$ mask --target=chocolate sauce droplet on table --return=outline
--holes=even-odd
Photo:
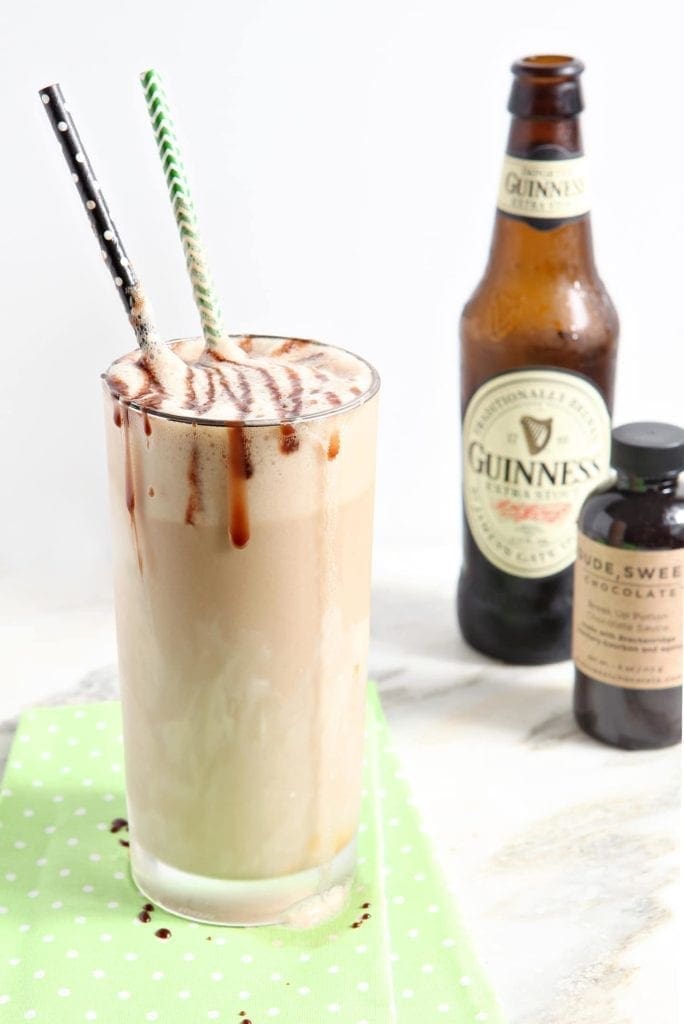
[[[112,820],[110,827],[110,832],[116,833],[124,829],[128,830],[128,820],[121,818],[116,818]]]
[[[151,915],[146,909],[142,909],[137,916],[140,921],[144,923],[148,923],[151,919]]]
[[[127,849],[130,845],[130,842],[127,840],[119,839],[119,843],[122,847],[126,847]]]
[[[171,937],[171,931],[166,928],[160,928],[155,932],[155,936],[163,940],[165,940]]]
[[[249,456],[245,434],[243,427],[227,427],[228,435],[228,517],[229,537],[236,548],[244,548],[248,542],[250,535],[247,495],[247,481],[254,472]]]
[[[362,926],[364,922],[371,919],[371,914],[366,912],[359,917],[356,921],[352,923],[351,928],[358,928]],[[371,906],[370,902],[366,902],[362,904],[360,909],[367,910]]]

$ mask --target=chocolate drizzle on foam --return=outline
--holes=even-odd
[[[292,415],[296,418],[301,415],[303,406],[303,393],[304,391],[302,379],[298,373],[291,367],[287,367],[286,372],[289,378],[292,387],[289,399],[292,406]],[[339,405],[340,401],[336,395],[334,404]]]
[[[199,410],[195,385],[195,374],[192,367],[188,367],[186,371],[186,396],[184,406],[186,409],[199,412]]]
[[[206,381],[206,397],[203,403],[197,403],[197,411],[200,416],[204,415],[209,412],[214,406],[216,390],[216,379],[215,375],[211,373],[209,369],[205,369]]]
[[[216,349],[207,350],[200,339],[185,339],[144,352],[137,351],[114,362],[106,375],[111,391],[145,409],[183,417],[189,414],[215,421],[276,422],[288,422],[339,407],[370,391],[374,383],[372,371],[364,362],[342,350],[297,339],[284,339],[251,336],[240,339],[229,338]]]
[[[286,411],[286,404],[284,400],[283,395],[271,372],[263,366],[258,366],[256,369],[265,384],[267,389],[271,396],[274,408],[282,414]]]
[[[146,377],[146,389],[144,397],[140,397],[139,401],[141,405],[149,409],[155,410],[160,408],[165,398],[167,393],[151,363],[149,361],[144,364],[144,369]]]
[[[358,358],[342,350],[294,338],[287,339],[252,336],[225,339],[218,348],[207,350],[201,339],[187,339],[128,354],[112,364],[106,376],[114,401],[114,422],[123,428],[125,493],[141,575],[144,567],[138,534],[134,468],[129,419],[130,407],[140,409],[142,426],[149,447],[155,414],[226,425],[227,447],[228,533],[233,547],[245,548],[250,538],[247,483],[253,472],[245,425],[277,425],[279,453],[290,457],[299,451],[301,440],[297,424],[302,418],[326,414],[371,393],[376,385],[372,369]],[[185,524],[195,526],[203,507],[199,443],[194,437],[187,466],[188,494],[185,510]],[[323,457],[332,462],[340,452],[340,432],[333,426]]]

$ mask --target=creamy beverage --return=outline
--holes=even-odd
[[[293,339],[243,337],[208,351],[201,339],[178,341],[157,354],[163,366],[138,351],[115,362],[104,377],[117,624],[123,711],[132,870],[141,891],[170,910],[216,923],[314,922],[340,908],[352,874],[360,799],[368,630],[377,376],[365,362],[339,349]]]

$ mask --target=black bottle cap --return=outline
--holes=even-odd
[[[611,463],[616,468],[645,479],[654,479],[677,474],[684,469],[684,429],[670,424],[651,422],[637,422],[623,425],[614,429],[612,433],[612,444]]]

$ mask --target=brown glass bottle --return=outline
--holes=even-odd
[[[612,460],[618,479],[587,497],[579,517],[579,555],[575,569],[575,605],[573,619],[573,654],[576,664],[574,696],[575,718],[583,730],[599,740],[626,749],[655,749],[682,741],[682,644],[684,605],[684,489],[679,475],[684,471],[684,429],[666,424],[649,422],[624,425],[614,430]]]
[[[579,119],[582,103],[579,80],[584,65],[570,57],[536,56],[513,64],[514,79],[509,105],[512,117],[488,266],[461,318],[461,395],[464,424],[464,554],[458,589],[458,618],[465,641],[486,654],[513,663],[534,664],[561,660],[570,657],[572,570],[576,546],[576,518],[584,497],[608,475],[610,424],[619,319],[595,266]]]

